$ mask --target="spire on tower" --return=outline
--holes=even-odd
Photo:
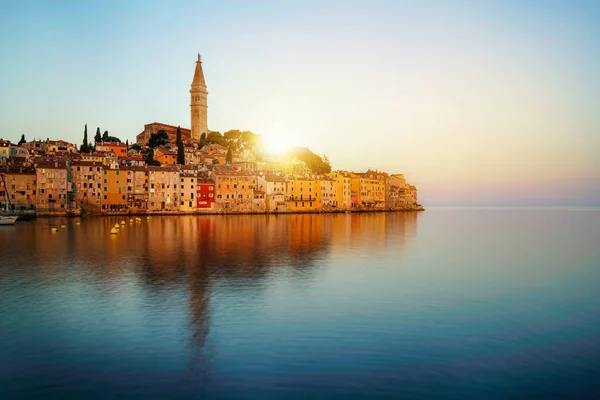
[[[193,86],[198,85],[202,85],[205,89],[206,85],[202,67],[202,63],[200,54],[198,52],[198,61],[196,62],[196,66],[193,80],[192,85]]]

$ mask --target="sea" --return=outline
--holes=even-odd
[[[0,399],[116,399],[501,399],[600,398],[600,208],[431,208],[423,212],[209,216],[156,216],[139,220],[121,217],[65,219],[43,218],[0,227]],[[121,226],[117,234],[109,233],[116,223]]]

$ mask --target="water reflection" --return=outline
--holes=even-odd
[[[20,363],[27,379],[39,382],[40,387],[60,379],[53,370],[62,370],[65,378],[80,379],[80,370],[95,365],[116,364],[112,368],[141,368],[146,371],[140,379],[166,378],[162,375],[153,375],[147,364],[179,366],[185,379],[204,386],[210,381],[213,358],[217,356],[224,324],[231,323],[225,314],[229,308],[236,310],[235,329],[244,329],[246,323],[238,314],[245,312],[258,312],[255,306],[264,300],[265,292],[284,282],[294,286],[312,284],[314,277],[327,269],[333,258],[351,257],[351,246],[363,246],[363,251],[377,253],[391,246],[397,253],[416,235],[417,213],[398,214],[320,215],[203,216],[159,217],[132,223],[127,219],[117,235],[110,235],[110,230],[122,218],[40,219],[0,228],[0,318],[0,337],[10,342],[22,341],[13,354],[3,354],[10,363]],[[36,355],[39,349],[60,349],[60,358],[44,366],[29,363],[27,354]],[[220,324],[221,332],[211,336],[215,323]],[[58,233],[52,233],[51,227],[62,225]],[[54,362],[63,368],[49,370]],[[134,383],[117,381],[120,386]]]

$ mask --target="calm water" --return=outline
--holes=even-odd
[[[0,228],[0,398],[104,398],[125,397],[154,398],[342,399],[375,398],[598,398],[600,391],[600,210],[479,210],[441,209],[417,213],[334,215],[160,217],[127,226],[115,237],[108,232],[117,219],[55,220],[43,219]],[[63,223],[67,226],[53,235],[49,225]]]

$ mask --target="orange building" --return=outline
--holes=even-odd
[[[372,208],[385,208],[386,192],[386,186],[387,174],[381,172],[368,170],[366,173],[351,173],[351,186],[352,194],[355,195],[355,203],[357,207]]]
[[[103,169],[103,187],[102,210],[108,212],[123,211],[127,209],[127,177],[126,173],[127,171],[126,167],[120,168],[112,168],[104,166]]]
[[[171,150],[171,149],[161,146],[154,152],[154,159],[159,162],[164,166],[173,165],[177,165],[177,152]]]
[[[236,211],[251,211],[254,197],[254,190],[256,187],[256,176],[247,171],[239,171],[229,167],[215,167],[213,172],[216,189],[216,198],[215,203],[219,209],[228,209]]]
[[[4,181],[0,178],[0,209],[5,209],[6,205],[6,194],[9,197],[12,210],[28,210],[35,209],[37,200],[36,193],[36,170],[31,166],[16,166],[10,168],[0,169],[0,174],[4,174]],[[6,181],[6,187],[3,186]]]
[[[118,142],[97,142],[96,145],[96,151],[106,152],[109,153],[113,153],[119,156],[123,156],[127,155],[127,151],[128,151],[126,143]]]

